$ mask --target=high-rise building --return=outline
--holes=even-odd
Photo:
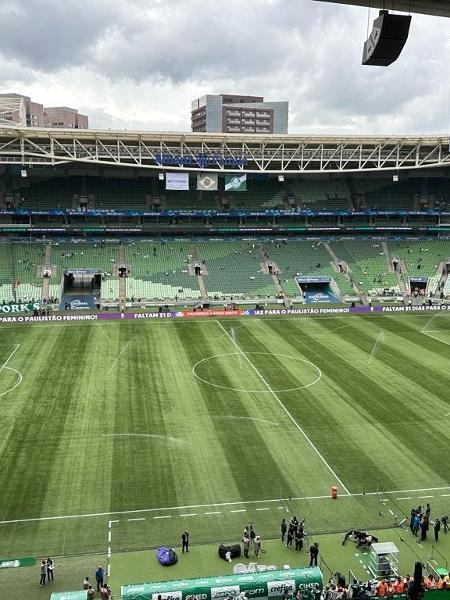
[[[191,127],[193,132],[227,133],[282,134],[288,133],[288,117],[289,105],[288,101],[272,102],[265,102],[263,97],[253,96],[219,94],[221,95],[207,95],[193,101],[191,108]]]
[[[0,125],[12,125],[24,127],[52,127],[88,129],[88,116],[79,113],[76,109],[65,107],[44,107],[42,104],[32,101],[30,97],[14,93],[0,94]]]

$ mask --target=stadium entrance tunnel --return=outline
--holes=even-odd
[[[307,388],[317,383],[322,378],[322,372],[318,366],[306,359],[285,354],[262,352],[231,352],[223,354],[212,355],[197,362],[192,369],[192,374],[201,382],[216,388],[229,390],[237,392],[272,393],[288,392]]]
[[[98,269],[75,269],[64,271],[63,292],[61,299],[60,308],[65,309],[90,309],[99,308],[100,304],[100,299],[102,279],[102,272]]]
[[[307,304],[326,303],[335,303],[339,302],[339,290],[333,279],[329,276],[305,277],[297,276],[296,281],[301,290]],[[317,267],[320,268],[320,263]]]

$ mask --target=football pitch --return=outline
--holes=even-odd
[[[450,457],[450,316],[426,314],[311,318],[191,320],[104,323],[5,325],[0,328],[0,556],[63,556],[97,552],[106,555],[166,544],[179,546],[180,533],[188,528],[193,544],[240,540],[243,526],[251,522],[263,538],[277,537],[281,517],[293,514],[306,519],[307,531],[319,532],[390,527],[409,515],[410,506],[431,502],[434,516],[448,513],[450,497],[449,461]],[[339,500],[330,500],[330,487],[337,485]]]

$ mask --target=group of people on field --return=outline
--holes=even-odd
[[[95,576],[97,592],[100,596],[100,600],[108,600],[112,598],[112,594],[111,589],[108,585],[104,580],[105,576],[105,572],[102,566],[100,564],[95,572]],[[86,590],[86,594],[87,600],[93,600],[95,596],[95,590],[91,584],[88,576],[86,576],[83,582],[83,590]]]
[[[420,531],[420,540],[425,541],[427,537],[427,533],[431,523],[433,526],[434,538],[437,543],[439,539],[439,533],[441,529],[441,521],[438,517],[433,522],[430,517],[431,513],[431,507],[428,502],[424,510],[421,505],[416,508],[412,507],[410,515],[410,531],[414,536],[419,537],[419,529]],[[447,528],[447,522],[445,516],[443,520],[445,531]]]
[[[252,525],[244,526],[242,541],[244,557],[249,559],[249,552],[253,551],[255,558],[259,558],[261,551],[261,536],[257,535]]]
[[[283,518],[280,525],[281,533],[281,540],[284,545],[285,542],[287,547],[292,547],[295,541],[295,551],[302,551],[307,535],[304,529],[304,524],[305,520],[299,521],[295,515],[288,522]],[[309,546],[310,561],[309,566],[317,566],[319,550],[319,544],[315,542]]]

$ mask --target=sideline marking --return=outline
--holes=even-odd
[[[217,319],[216,322],[223,331],[226,332],[230,340],[254,370],[269,391],[277,401],[287,415],[322,461],[336,479],[336,480],[342,487],[346,493],[346,495],[351,495],[349,490],[338,476],[303,429],[297,422],[272,388],[252,362],[233,338],[229,335],[227,331]]]
[[[179,516],[182,517],[186,517],[195,516],[198,514],[196,513],[188,513],[184,514],[180,514]]]
[[[61,520],[83,518],[88,518],[119,515],[146,513],[164,511],[172,511],[186,509],[232,506],[255,504],[265,504],[285,501],[287,498],[277,498],[271,499],[247,501],[239,501],[219,503],[190,505],[128,510],[108,512],[89,513],[70,515],[64,515],[7,520],[0,521],[0,525],[7,524]],[[438,487],[414,489],[384,491],[383,493],[387,495],[389,494],[414,493],[429,491],[450,490],[450,485]],[[306,501],[313,500],[330,499],[330,494],[322,495],[298,497],[291,497],[290,501]],[[340,495],[340,498],[370,496],[379,496],[379,491],[362,492]],[[205,512],[202,514],[221,514],[221,510],[220,511]],[[109,523],[115,523],[120,521],[118,519],[109,521]],[[284,506],[278,506],[279,510],[285,508]],[[442,494],[442,496],[450,496],[450,494]]]
[[[437,337],[431,333],[427,331],[421,331],[421,333],[426,335],[436,340],[449,346],[450,346],[450,343],[441,339]]]
[[[212,359],[228,356],[242,356],[241,352],[224,353],[222,354],[212,355],[198,361],[192,366],[192,374],[200,381],[210,386],[222,389],[226,389],[231,391],[251,393],[267,393],[272,394],[276,393],[289,392],[307,388],[315,384],[321,379],[322,375],[320,368],[309,360],[294,356],[280,353],[274,353],[253,351],[247,353],[252,355],[259,354],[257,355],[277,356],[285,358],[289,358],[298,361],[311,365],[318,373],[317,379],[305,385],[287,389],[272,390],[271,388],[266,390],[262,389],[255,390],[253,389],[242,389],[220,385],[204,379],[197,374],[196,371],[197,366]],[[232,340],[236,347],[238,347],[237,343],[230,337],[231,341]],[[245,356],[249,362],[250,362],[246,354]],[[253,363],[249,364],[254,368]]]

